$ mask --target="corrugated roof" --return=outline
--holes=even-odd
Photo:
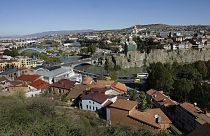
[[[54,77],[61,74],[68,72],[69,72],[72,70],[68,67],[60,67],[56,68],[52,70],[50,70],[42,68],[36,70],[36,73],[45,77]]]

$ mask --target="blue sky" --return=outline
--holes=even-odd
[[[176,25],[201,24],[210,24],[210,0],[0,0],[0,36],[13,35],[21,35],[34,33],[38,32],[58,30],[70,30],[93,29],[99,30],[106,29],[111,29],[127,27],[138,24],[145,24],[160,23]]]

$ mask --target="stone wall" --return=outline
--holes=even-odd
[[[103,59],[101,63],[103,65],[105,62],[105,60],[108,60],[110,64],[114,65],[118,65],[122,67],[120,68],[127,68],[138,67],[147,66],[151,63],[161,62],[164,63],[171,63],[175,62],[182,63],[192,63],[199,60],[207,61],[210,60],[210,49],[200,50],[193,49],[185,50],[170,51],[159,49],[155,49],[157,50],[152,50],[149,54],[137,52],[130,52],[126,55],[122,54],[116,54],[108,55],[105,57]]]

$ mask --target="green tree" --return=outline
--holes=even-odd
[[[137,100],[139,104],[138,105],[140,111],[145,111],[148,107],[147,108],[148,104],[147,99],[145,92],[141,91],[140,91],[138,95],[138,96]]]
[[[91,44],[93,45],[88,46],[87,51],[91,53],[92,56],[96,51],[96,45]]]
[[[110,76],[112,80],[117,80],[118,78],[117,72],[113,71],[113,73],[112,71]]]
[[[13,57],[15,57],[19,55],[18,50],[15,48],[10,48],[12,49],[8,49],[4,50],[3,54],[6,55]]]
[[[193,84],[192,80],[189,80],[185,78],[181,78],[183,79],[175,80],[174,85],[174,94],[179,100],[183,101],[187,101],[187,96],[188,96],[190,92],[193,88],[194,87]]]
[[[159,90],[163,90],[170,91],[172,88],[173,90],[173,75],[171,74],[169,69],[166,69],[162,63],[159,62],[157,63],[150,64],[149,68],[147,70],[149,74],[148,80],[149,86],[150,88],[154,88]]]
[[[194,63],[195,67],[202,76],[204,79],[206,77],[208,72],[208,68],[205,63],[204,61],[198,61]]]
[[[58,47],[58,46],[60,43],[56,41],[52,41],[52,43],[51,43],[53,47]]]
[[[113,68],[111,64],[110,64],[108,60],[106,60],[104,65],[104,69],[107,71],[108,75],[109,73]]]

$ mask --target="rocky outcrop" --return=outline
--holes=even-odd
[[[164,63],[171,63],[175,62],[182,63],[192,63],[199,60],[207,61],[210,60],[210,49],[200,50],[191,49],[187,50],[171,51],[161,50],[155,49],[157,50],[152,50],[149,54],[145,53],[135,52],[130,52],[126,55],[122,54],[117,54],[109,55],[103,58],[102,60],[103,60],[101,64],[103,65],[106,59],[110,64],[114,65],[118,65],[122,68],[126,68],[137,67],[147,66],[151,63],[161,62]]]

